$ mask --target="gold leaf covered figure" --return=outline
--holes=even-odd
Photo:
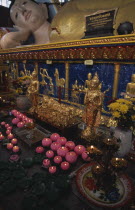
[[[31,82],[27,90],[27,95],[31,101],[32,105],[32,109],[31,107],[30,112],[33,112],[31,113],[35,112],[36,107],[38,103],[38,97],[39,85],[39,81],[37,79],[37,72],[34,70],[32,73],[32,75]]]
[[[84,104],[86,105],[85,112],[83,116],[83,120],[86,124],[86,128],[82,133],[82,138],[88,139],[94,132],[94,129],[99,126],[101,118],[102,104],[103,104],[104,94],[105,93],[101,92],[101,84],[98,77],[97,73],[95,73],[95,74],[89,85],[87,90],[86,91],[85,97],[84,100]]]
[[[126,97],[128,99],[129,97],[129,99],[133,97],[135,98],[135,74],[132,74],[131,78],[131,82],[127,84],[126,91],[125,99]]]

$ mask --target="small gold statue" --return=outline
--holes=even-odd
[[[88,73],[87,77],[89,78],[86,80],[85,81],[84,88],[88,89],[87,88],[89,89],[90,87],[92,75],[91,73]]]
[[[32,75],[31,82],[27,90],[27,96],[28,96],[32,103],[32,108],[30,110],[31,113],[35,112],[36,107],[38,103],[38,97],[39,85],[39,81],[37,79],[37,72],[34,70],[32,73]]]
[[[105,93],[101,92],[101,84],[98,77],[97,73],[95,73],[95,74],[89,85],[87,90],[86,91],[85,97],[84,99],[84,103],[86,106],[85,112],[83,116],[83,120],[86,124],[86,128],[82,133],[82,138],[87,139],[87,140],[95,133],[94,129],[99,126],[101,118],[102,104],[103,104],[104,94]]]
[[[56,67],[54,75],[56,80],[56,85],[57,87],[61,87],[64,88],[65,84],[65,79],[63,78],[59,78],[59,72],[57,68]]]
[[[131,78],[131,82],[127,84],[125,98],[129,99],[133,97],[135,98],[135,74],[132,74]]]
[[[74,84],[72,84],[72,89],[71,93],[72,101],[75,103],[79,103],[79,89],[78,82],[76,79]]]

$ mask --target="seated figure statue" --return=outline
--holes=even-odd
[[[135,98],[135,74],[132,74],[131,78],[131,82],[127,84],[125,98],[130,99],[131,98]]]

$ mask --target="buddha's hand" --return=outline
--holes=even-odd
[[[18,46],[22,46],[21,45],[22,42],[27,40],[30,34],[30,31],[28,30],[22,29],[14,32],[10,32],[6,34],[1,38],[0,42],[1,48],[5,49],[8,48],[13,48]]]

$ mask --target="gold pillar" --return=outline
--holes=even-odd
[[[65,100],[68,100],[68,96],[69,82],[69,62],[65,62]]]
[[[18,64],[17,60],[15,63],[16,73],[16,80],[19,76],[18,65]]]
[[[114,78],[113,89],[112,98],[117,98],[118,88],[119,78],[120,68],[120,64],[116,63],[114,63]]]
[[[34,62],[34,67],[35,65],[34,69],[37,74],[37,80],[38,78],[38,62]]]

